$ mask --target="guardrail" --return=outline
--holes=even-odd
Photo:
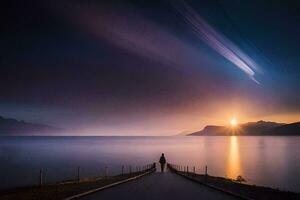
[[[190,180],[206,186],[214,189],[227,194],[231,195],[240,199],[247,200],[253,200],[253,199],[237,193],[221,188],[216,186],[209,183],[208,182],[207,180],[209,176],[208,173],[208,169],[206,165],[205,168],[205,174],[197,174],[194,166],[191,171],[189,168],[189,166],[182,166],[174,164],[167,163],[167,166],[170,171],[186,178]],[[204,176],[204,180],[202,181],[197,178],[197,176]]]
[[[168,167],[171,171],[176,172],[181,172],[189,174],[197,174],[196,171],[196,167],[194,166],[191,168],[188,167],[190,166],[184,166],[168,163],[167,164]],[[205,173],[203,174],[208,175],[208,168],[206,164],[205,169]]]
[[[155,172],[156,170],[156,163],[152,163],[154,164],[150,164],[150,167],[146,169],[141,173],[126,179],[115,182],[104,186],[92,189],[75,195],[66,198],[63,200],[70,200],[77,199],[84,196],[97,192],[101,191],[102,190],[110,188],[124,183],[135,180],[151,173]]]
[[[74,169],[75,175],[76,174],[73,179],[67,179],[59,181],[53,182],[47,182],[46,176],[49,171],[46,169],[40,169],[38,175],[38,186],[43,187],[41,186],[48,185],[67,184],[71,183],[82,182],[93,181],[103,179],[107,179],[112,176],[129,175],[136,173],[139,173],[144,172],[154,167],[155,169],[155,163],[150,163],[152,164],[141,165],[143,166],[124,165],[120,166],[120,170],[119,173],[121,174],[114,173],[110,173],[109,167],[108,166],[104,166],[102,171],[104,172],[99,176],[94,176],[88,177],[83,175],[82,172],[84,168],[79,166],[75,168]]]

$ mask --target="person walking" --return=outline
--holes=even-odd
[[[166,164],[166,160],[163,152],[159,160],[159,162],[161,166],[161,172],[164,172],[165,164]]]

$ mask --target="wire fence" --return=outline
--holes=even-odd
[[[121,165],[119,166],[119,170],[116,170],[116,166],[115,166],[111,168],[107,165],[103,166],[99,169],[99,175],[95,175],[95,173],[88,173],[86,168],[79,166],[73,168],[73,176],[67,175],[70,177],[68,178],[63,178],[59,180],[51,178],[51,175],[55,174],[55,171],[52,171],[48,169],[40,169],[37,174],[38,180],[37,185],[42,186],[42,185],[57,184],[61,184],[72,183],[88,181],[94,181],[102,179],[109,179],[110,177],[121,176],[125,176],[137,174],[146,172],[147,171],[152,170],[156,167],[156,163],[149,163],[151,164],[139,165]]]
[[[202,174],[200,173],[196,173],[200,171],[198,170],[197,170],[195,166],[183,165],[185,166],[181,165],[180,165],[168,163],[168,165],[169,169],[173,170],[173,171],[186,173],[193,174]],[[203,175],[208,175],[208,167],[206,164],[203,172]]]

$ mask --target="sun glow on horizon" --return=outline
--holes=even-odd
[[[233,117],[230,121],[231,128],[232,127],[236,127],[237,125],[237,121],[235,117]]]

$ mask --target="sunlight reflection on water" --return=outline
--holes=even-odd
[[[241,169],[240,157],[239,146],[239,138],[236,136],[230,136],[229,150],[228,155],[227,166],[226,170],[226,174],[228,178],[232,178],[234,179],[238,176],[242,174]]]

